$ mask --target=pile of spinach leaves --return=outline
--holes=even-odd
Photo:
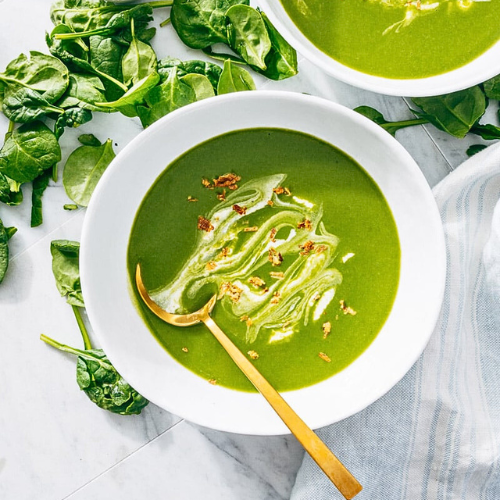
[[[297,53],[280,34],[264,13],[249,6],[249,0],[173,0],[171,12],[171,23],[182,41],[191,48],[203,49],[207,54],[224,59],[229,59],[242,64],[246,64],[256,71],[273,80],[280,80],[288,78],[297,74]],[[213,52],[212,46],[218,43],[226,44],[237,55],[227,54],[218,54]]]
[[[399,121],[389,121],[378,111],[368,106],[360,106],[354,110],[372,120],[394,136],[398,130],[408,127],[424,124],[430,124],[454,137],[463,138],[470,133],[488,141],[500,139],[500,127],[492,124],[481,124],[480,121],[490,103],[500,101],[500,74],[482,84],[467,89],[444,95],[429,97],[411,98],[412,103],[419,109],[410,109],[416,118]],[[477,144],[469,147],[466,153],[470,156],[484,149],[487,145]]]
[[[183,61],[173,58],[158,59],[150,43],[157,29],[150,26],[155,8],[172,7],[173,24],[178,27],[188,7],[174,0],[160,0],[137,4],[114,4],[105,0],[56,0],[51,7],[50,16],[55,26],[51,33],[45,34],[49,55],[32,50],[28,55],[22,54],[8,64],[4,72],[0,73],[0,108],[10,122],[3,146],[0,150],[0,202],[13,206],[23,201],[22,184],[32,183],[31,227],[36,227],[43,223],[42,197],[51,180],[57,183],[58,175],[57,166],[61,159],[60,140],[67,128],[74,128],[91,121],[95,112],[119,112],[129,117],[138,117],[144,127],[182,106],[219,94],[256,89],[251,74],[237,63],[246,62],[254,69],[273,79],[287,78],[297,73],[296,53],[277,32],[264,14],[247,6],[248,1],[225,0],[194,2],[197,14],[191,38],[203,35],[207,28],[200,24],[208,9],[213,9],[209,30],[220,30],[219,40],[227,41],[238,55],[214,56],[225,61],[223,66],[199,60]],[[74,204],[65,205],[65,209],[86,206],[101,175],[114,157],[111,138],[103,144],[93,137],[88,143],[83,135],[82,145],[71,153],[65,165],[62,180],[66,192]],[[7,239],[3,237],[1,246],[7,249]],[[209,50],[210,42],[201,47]]]
[[[91,401],[101,408],[111,412],[123,415],[139,414],[149,402],[126,382],[119,374],[101,349],[94,349],[80,311],[84,304],[80,283],[79,264],[79,242],[65,240],[55,240],[51,242],[52,268],[58,290],[72,307],[84,344],[84,349],[77,349],[58,342],[43,334],[39,337],[48,344],[60,350],[77,356],[76,378],[79,386],[85,393]],[[1,251],[1,230],[0,232],[0,253]]]

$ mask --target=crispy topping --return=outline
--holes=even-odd
[[[269,273],[271,277],[271,278],[276,279],[284,279],[284,273],[282,272],[271,272]]]
[[[226,258],[229,254],[229,247],[223,247],[219,255],[220,258]]]
[[[255,276],[248,279],[249,283],[256,287],[258,287],[260,288],[265,286],[265,281],[260,278]]]
[[[206,264],[206,270],[209,271],[216,269],[217,265],[215,262],[211,261]]]
[[[186,353],[190,352],[189,351],[187,347],[182,347],[182,351]]]
[[[257,232],[259,228],[257,227],[259,226],[250,226],[252,227],[247,227],[242,230],[245,232]]]
[[[330,357],[326,354],[322,352],[319,352],[318,355],[320,358],[327,362],[331,362],[331,361]]]
[[[312,300],[316,301],[320,300],[321,296],[319,293],[317,293],[313,296]]]
[[[283,261],[283,257],[282,257],[281,253],[277,252],[274,248],[270,248],[269,250],[269,254],[268,259],[272,264],[274,266],[280,266]]]
[[[230,190],[234,190],[238,188],[236,183],[241,180],[241,177],[233,173],[227,173],[229,174],[222,175],[215,179],[213,181],[215,187],[226,187],[230,189]]]
[[[276,291],[273,295],[273,297],[270,302],[272,304],[278,304],[280,300],[281,296],[280,292]]]
[[[247,316],[249,315],[244,315],[240,317],[240,321],[242,322],[245,321],[247,326],[251,326],[253,323],[252,319]]]
[[[259,359],[259,355],[256,351],[252,350],[251,350],[247,352],[247,353],[250,358],[254,360]]]
[[[198,229],[208,232],[213,231],[214,227],[210,221],[202,216],[198,216],[198,226],[197,224]]]
[[[240,206],[236,204],[232,206],[232,209],[240,215],[245,215],[248,208]]]
[[[213,385],[216,385],[217,384],[217,380],[215,379],[209,379],[208,382]]]
[[[286,187],[278,187],[273,189],[273,192],[278,195],[285,194],[286,196],[290,196],[291,195],[291,191]]]
[[[221,202],[226,200],[226,191],[225,189],[220,193],[219,193],[216,195],[218,200],[221,201]]]
[[[357,312],[350,307],[346,305],[345,301],[343,300],[344,299],[340,300],[340,307],[345,315],[347,315],[348,314],[353,316],[357,314]]]
[[[272,207],[274,206],[274,202],[272,200],[268,200],[267,204]]]
[[[304,220],[298,223],[297,225],[298,229],[302,229],[311,230],[312,228],[312,224],[310,220],[308,219],[304,219]]]
[[[300,249],[301,249],[300,254],[303,255],[308,255],[313,249],[314,251],[315,246],[313,241],[309,240],[310,241],[306,241],[303,245],[299,245]]]
[[[272,228],[271,232],[270,233],[270,239],[272,242],[276,242],[275,237],[277,233],[277,229],[276,228]]]
[[[191,196],[188,196],[187,199],[188,202],[197,202],[198,200],[198,199]]]
[[[202,180],[202,184],[205,188],[210,189],[214,189],[214,187],[208,179],[204,178]]]
[[[242,289],[235,285],[230,282],[224,282],[221,286],[219,294],[219,298],[221,298],[225,295],[229,296],[229,297],[234,303],[238,302],[240,298],[243,291]]]
[[[325,245],[319,245],[315,248],[315,252],[318,254],[323,252],[327,250],[329,248]]]
[[[328,322],[323,323],[322,327],[323,331],[323,338],[327,338],[331,331],[331,324],[328,320]]]

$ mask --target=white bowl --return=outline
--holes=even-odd
[[[215,136],[239,129],[265,127],[285,128],[313,135],[338,147],[360,163],[379,186],[391,208],[397,225],[401,247],[401,270],[399,287],[392,311],[382,330],[365,352],[348,367],[331,378],[310,387],[284,393],[284,397],[312,428],[318,428],[352,415],[379,398],[398,382],[418,358],[428,341],[437,319],[444,289],[445,255],[441,221],[431,192],[421,172],[411,157],[393,137],[363,116],[330,101],[296,93],[259,91],[225,95],[195,103],[172,113],[154,124],[138,136],[117,156],[103,176],[92,198],[84,223],[81,253],[81,280],[89,317],[100,343],[112,362],[129,383],[153,403],[193,422],[216,429],[246,434],[269,435],[284,434],[289,431],[259,394],[241,392],[210,384],[175,361],[160,345],[143,322],[132,301],[127,270],[127,246],[134,218],[144,196],[166,166],[190,148]]]
[[[323,52],[307,39],[292,21],[279,0],[258,0],[259,4],[275,26],[289,43],[302,55],[329,74],[337,79],[357,87],[387,95],[421,97],[446,94],[471,87],[495,76],[500,73],[500,40],[484,53],[469,63],[461,67],[443,74],[424,78],[410,79],[393,79],[370,75],[351,68],[340,63]]]

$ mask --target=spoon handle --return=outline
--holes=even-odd
[[[361,491],[362,486],[322,441],[294,411],[282,397],[260,373],[251,362],[233,343],[211,318],[207,315],[202,320],[237,365],[255,387],[264,397],[314,460],[346,499],[350,500]]]

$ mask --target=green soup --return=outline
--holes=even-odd
[[[141,263],[144,282],[157,302],[171,312],[181,313],[198,309],[215,293],[220,294],[212,317],[278,390],[291,390],[314,384],[331,376],[349,365],[368,347],[382,327],[392,307],[399,279],[400,251],[397,231],[390,209],[376,184],[355,161],[331,145],[308,135],[281,129],[248,129],[214,138],[193,148],[170,164],[147,193],[138,211],[131,233],[128,251],[129,276],[133,284],[136,264]],[[230,388],[250,391],[254,389],[203,324],[187,328],[173,327],[156,318],[141,302],[133,285],[137,304],[146,323],[161,345],[180,363],[205,379]],[[213,180],[228,172],[238,175],[225,187],[214,187]]]
[[[479,1],[461,0],[281,0],[282,5],[298,28],[316,47],[344,65],[365,73],[390,78],[421,78],[441,74],[460,67],[475,59],[493,45],[500,37],[500,0]]]

